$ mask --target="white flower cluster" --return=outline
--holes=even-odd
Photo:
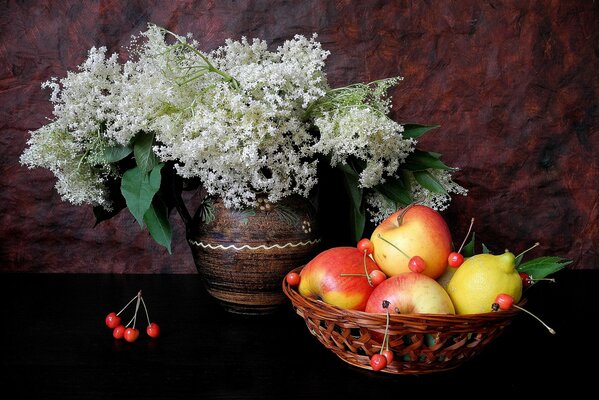
[[[53,79],[42,86],[52,88],[51,100],[54,105],[54,118],[50,123],[33,132],[21,159],[22,164],[50,169],[57,178],[57,189],[63,198],[75,204],[86,203],[110,209],[108,179],[119,179],[122,172],[104,154],[116,146],[132,146],[140,133],[152,133],[155,138],[154,152],[160,161],[173,163],[177,174],[185,178],[198,178],[209,194],[222,197],[227,206],[237,208],[255,205],[257,192],[267,194],[270,203],[292,194],[306,196],[318,182],[317,163],[319,158],[326,157],[333,167],[358,161],[360,189],[372,188],[397,175],[401,165],[415,148],[415,140],[402,136],[403,127],[388,117],[391,102],[384,95],[387,89],[398,82],[400,78],[384,80],[373,86],[359,85],[345,89],[329,89],[325,73],[325,61],[329,54],[316,39],[297,35],[272,52],[263,40],[227,40],[222,47],[207,53],[201,52],[192,36],[180,37],[153,25],[132,40],[129,60],[120,65],[115,54],[107,58],[105,48],[92,48],[77,72],[70,72],[61,80]],[[432,206],[443,209],[449,201],[449,195],[429,192],[413,183],[413,198],[424,198]],[[389,201],[380,196],[367,198],[375,219],[391,212]],[[465,189],[454,183],[449,172],[435,171],[437,180],[444,185],[448,193],[465,193]]]
[[[303,118],[308,105],[325,94],[327,87],[323,71],[324,61],[328,54],[313,38],[309,40],[297,35],[293,40],[287,41],[274,52],[268,51],[266,42],[255,40],[251,44],[244,38],[239,42],[228,40],[225,45],[209,54],[208,59],[217,69],[235,78],[239,84],[239,89],[225,81],[215,81],[212,74],[203,74],[189,83],[195,94],[187,104],[173,104],[180,111],[163,115],[155,119],[152,127],[160,144],[156,150],[162,160],[175,162],[177,173],[186,178],[199,177],[209,193],[222,197],[227,206],[238,207],[255,204],[257,192],[267,193],[269,201],[274,202],[294,192],[305,197],[318,180],[313,145],[314,138],[308,131],[309,125]]]
[[[331,112],[326,112],[323,117],[316,119],[315,123],[320,133],[320,140],[315,146],[316,151],[326,155],[330,155],[332,166],[346,163],[351,156],[364,161],[366,165],[360,175],[360,185],[365,188],[371,188],[384,181],[384,175],[394,175],[407,156],[414,150],[415,141],[402,136],[403,127],[399,124],[385,116],[368,108],[354,107]]]
[[[58,83],[55,78],[41,85],[52,89],[51,100],[54,104],[54,120],[33,133],[28,142],[28,147],[21,156],[21,162],[32,167],[44,167],[53,172],[57,178],[56,190],[64,199],[76,204],[91,203],[109,208],[110,204],[106,195],[104,181],[111,169],[110,165],[102,161],[102,153],[107,144],[104,133],[106,122],[115,118],[114,105],[120,92],[116,84],[120,79],[120,68],[115,55],[105,58],[106,48],[90,49],[87,60],[80,66],[77,73],[69,72],[67,76]]]

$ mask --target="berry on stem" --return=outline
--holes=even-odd
[[[113,337],[116,339],[122,339],[124,336],[125,330],[126,328],[122,325],[118,325],[120,326],[115,327],[113,331]]]
[[[301,279],[300,275],[296,272],[289,272],[286,276],[286,280],[289,285],[291,286],[295,286],[299,285]]]
[[[541,280],[546,281],[555,282],[555,278],[547,278],[535,279],[525,272],[519,272],[519,276],[521,277],[523,286],[524,288],[528,288],[529,287],[536,282]]]
[[[105,321],[106,325],[110,328],[113,329],[120,325],[121,323],[121,319],[115,312],[111,312],[106,316]]]
[[[371,357],[370,364],[374,371],[378,371],[383,369],[394,360],[394,354],[389,348],[389,323],[390,317],[388,308],[390,304],[388,300],[383,300],[382,306],[386,311],[386,321],[385,332],[381,346],[381,351],[375,354]]]
[[[451,252],[448,257],[448,265],[454,268],[458,268],[463,263],[464,259],[463,255],[461,253],[463,246],[464,246],[473,226],[474,220],[474,218],[471,218],[471,220],[469,228],[467,233],[462,243],[457,252]]]
[[[415,256],[409,259],[408,266],[411,271],[418,273],[420,273],[424,271],[426,267],[426,264],[424,260],[419,256]]]
[[[365,253],[368,255],[373,254],[374,250],[374,246],[372,242],[367,238],[363,238],[357,243],[357,247],[358,249],[361,253]]]
[[[133,328],[129,327],[131,328],[126,328],[124,332],[124,339],[128,342],[133,342],[137,340],[139,336],[139,330],[135,328]]]
[[[508,294],[502,293],[497,295],[495,301],[492,305],[492,311],[498,311],[499,309],[503,310],[507,310],[512,307],[514,307],[520,310],[525,312],[533,317],[538,320],[541,324],[545,326],[551,334],[556,334],[555,330],[554,330],[546,324],[538,317],[529,311],[515,304],[513,304],[514,300],[512,296]]]
[[[157,324],[152,322],[147,326],[146,331],[147,335],[153,338],[157,338],[160,334],[160,328]]]
[[[448,257],[448,264],[450,267],[457,268],[463,263],[464,259],[463,255],[457,252],[451,252]]]
[[[387,277],[384,272],[383,272],[379,270],[373,270],[370,274],[370,276],[372,283],[375,287],[382,283],[383,281],[387,279]]]
[[[142,296],[142,292],[141,289],[133,299],[132,299],[117,313],[112,312],[107,315],[105,324],[113,329],[113,337],[116,339],[124,339],[129,342],[133,342],[137,340],[139,336],[139,330],[136,328],[137,316],[140,304],[143,305],[148,323],[146,330],[146,332],[150,337],[157,338],[160,334],[160,328],[158,324],[151,322],[146,304]],[[131,319],[126,325],[121,325],[121,318],[118,316],[135,300],[137,300],[133,317]]]
[[[426,262],[419,256],[415,256],[411,257],[397,246],[386,239],[379,234],[378,233],[378,238],[389,244],[404,255],[405,257],[409,259],[408,263],[408,267],[411,271],[419,273],[423,272],[426,268]]]
[[[383,369],[387,366],[387,358],[383,355],[380,353],[376,353],[371,357],[370,362],[371,368],[375,371],[379,371]]]
[[[392,362],[394,358],[394,354],[391,350],[387,349],[385,351],[384,349],[381,353],[387,360],[387,365],[391,363],[393,363]]]
[[[367,279],[370,286],[375,287],[387,278],[381,270],[379,275],[376,270],[371,272],[370,274],[368,273],[366,257],[373,253],[374,249],[374,246],[370,240],[366,238],[364,238],[359,241],[357,245],[357,249],[363,254],[363,263],[365,274],[347,274],[343,273],[339,276],[365,276]],[[372,280],[375,279],[379,283],[376,283]],[[373,279],[373,275],[377,277]],[[380,274],[383,274],[382,278]]]

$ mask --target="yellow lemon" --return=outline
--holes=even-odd
[[[495,299],[498,294],[505,293],[513,297],[515,304],[519,301],[522,295],[522,281],[515,267],[515,256],[508,251],[500,255],[484,254],[478,254],[467,259],[455,272],[447,285],[447,290],[454,304],[457,314],[469,314],[490,312]]]

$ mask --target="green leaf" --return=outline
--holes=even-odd
[[[135,158],[137,166],[141,168],[142,171],[149,172],[159,163],[154,153],[152,148],[154,141],[154,134],[142,133],[136,137],[134,144],[133,151]]]
[[[482,247],[482,253],[485,254],[491,254],[491,252],[483,242]]]
[[[394,202],[404,205],[404,206],[410,204],[413,200],[409,191],[405,187],[402,181],[398,179],[389,179],[383,184],[376,186],[375,189],[383,195]]]
[[[351,173],[344,173],[344,182],[351,199],[350,205],[351,209],[351,216],[350,220],[351,224],[351,228],[353,232],[353,236],[356,241],[360,240],[365,227],[366,219],[365,210],[362,204],[362,199],[363,193],[359,185],[357,174],[349,172]]]
[[[463,247],[462,252],[463,256],[466,257],[470,257],[474,256],[475,252],[475,231],[474,233],[473,231],[471,240]]]
[[[171,255],[171,250],[172,232],[169,220],[168,219],[168,214],[167,209],[163,202],[157,200],[152,203],[149,208],[145,213],[143,217],[149,232],[155,241],[166,248]]]
[[[123,174],[121,185],[121,192],[126,201],[127,207],[141,226],[143,226],[143,217],[150,207],[154,196],[160,188],[161,176],[160,171],[165,164],[161,163],[154,168],[149,174],[141,170],[140,167],[135,167],[127,171]]]
[[[541,279],[562,269],[573,261],[564,258],[552,256],[542,256],[520,264],[516,269],[520,272],[525,272],[534,279]]]
[[[133,152],[132,148],[129,146],[113,146],[108,148],[104,149],[103,156],[104,161],[108,163],[112,163],[117,162],[123,159]]]
[[[428,171],[414,171],[412,172],[415,179],[421,186],[430,191],[436,193],[440,193],[444,194],[447,193],[443,185]]]
[[[343,172],[343,173],[354,177],[357,179],[359,178],[359,175],[353,167],[348,164],[339,164],[335,167],[339,169]]]
[[[200,220],[204,224],[208,224],[212,222],[215,218],[213,205],[213,201],[209,198],[205,198],[203,202],[199,206],[197,214]],[[247,218],[241,220],[241,224],[247,225]]]
[[[404,164],[402,168],[413,171],[420,171],[428,169],[455,170],[453,168],[449,167],[440,160],[440,154],[438,153],[428,152],[417,149],[407,157]]]
[[[427,132],[433,129],[440,127],[440,125],[436,125],[428,126],[417,124],[411,124],[402,124],[404,128],[402,135],[407,138],[417,139],[423,135]]]

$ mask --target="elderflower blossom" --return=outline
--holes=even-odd
[[[102,133],[106,123],[116,118],[117,114],[114,107],[121,90],[117,83],[120,79],[120,67],[117,62],[116,55],[106,58],[106,47],[89,49],[88,57],[76,73],[69,72],[66,78],[59,81],[53,79],[41,85],[52,89],[51,100],[54,105],[54,121],[31,133],[27,148],[22,155],[20,161],[31,168],[36,167],[46,168],[53,172],[57,178],[56,189],[64,199],[76,205],[89,203],[109,209],[111,205],[106,193],[105,180],[111,172],[111,166],[102,160],[102,153],[109,143]]]
[[[323,71],[324,60],[328,55],[313,38],[309,40],[297,35],[293,40],[287,41],[274,52],[267,51],[265,42],[257,40],[250,43],[244,38],[240,41],[228,40],[224,46],[207,55],[218,69],[237,78],[239,89],[223,81],[211,84],[208,91],[201,81],[214,78],[208,75],[201,76],[191,84],[199,86],[190,104],[184,106],[178,103],[179,112],[169,113],[156,118],[152,126],[160,143],[155,149],[161,160],[174,162],[178,174],[186,178],[199,177],[209,194],[221,196],[226,206],[237,208],[255,204],[257,191],[267,193],[270,202],[274,202],[293,193],[306,197],[317,181],[317,162],[314,158],[313,137],[309,132],[309,124],[302,119],[309,104],[324,95],[327,89]]]
[[[403,126],[385,116],[375,112],[369,108],[353,108],[324,113],[324,116],[315,120],[315,124],[318,128],[321,135],[319,141],[314,147],[315,151],[325,154],[330,154],[332,166],[346,164],[349,157],[354,157],[367,163],[360,175],[359,182],[362,187],[367,188],[375,186],[383,181],[385,175],[393,175],[406,158],[414,149],[415,140],[402,137]]]

